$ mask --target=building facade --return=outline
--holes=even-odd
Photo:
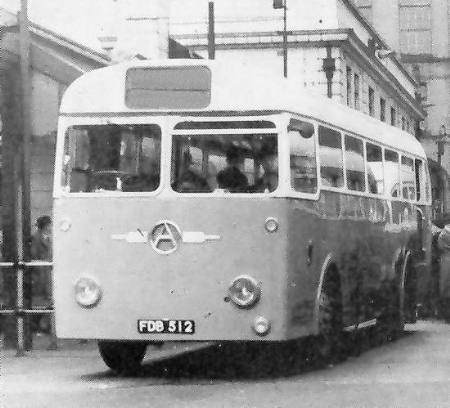
[[[415,96],[418,84],[414,77],[401,65],[394,55],[388,53],[389,46],[360,14],[351,2],[344,0],[323,0],[312,2],[300,0],[288,1],[287,20],[288,76],[294,76],[308,88],[409,132],[415,134],[420,123],[424,118],[424,111]],[[269,79],[271,75],[283,75],[283,22],[282,11],[273,9],[272,2],[246,2],[215,0],[215,36],[216,60],[232,59],[246,65],[256,65],[265,67]],[[170,32],[172,37],[193,51],[207,58],[207,3],[197,4],[197,9],[190,19],[178,13],[177,0],[171,2],[170,19]]]
[[[423,127],[423,136],[421,140],[430,160],[434,184],[433,195],[436,216],[444,212],[450,212],[450,190],[449,186],[450,162],[450,140],[448,136],[450,132],[450,0],[353,0],[367,20],[371,23],[397,54],[401,61],[420,84],[419,95],[427,114]]]

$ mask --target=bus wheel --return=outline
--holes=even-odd
[[[417,317],[416,310],[417,312],[416,297],[416,290],[417,280],[415,271],[410,262],[408,262],[407,267],[407,271],[405,284],[404,291],[404,303],[403,307],[404,313],[404,318],[405,322],[410,323],[416,323]]]
[[[386,341],[395,340],[400,336],[404,329],[403,297],[401,295],[402,289],[393,284],[390,289],[386,288],[383,292],[387,295],[384,299],[383,306],[380,314],[377,319],[375,342],[380,345]]]
[[[146,343],[140,342],[101,341],[98,342],[99,352],[106,365],[114,371],[120,373],[132,373],[138,370],[146,353]]]
[[[337,362],[343,360],[344,354],[343,342],[342,303],[339,281],[338,279],[328,279],[330,280],[324,281],[320,295],[319,302],[319,312],[318,316],[319,334],[316,340],[315,350],[318,358],[323,362]]]

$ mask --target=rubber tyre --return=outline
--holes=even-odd
[[[118,373],[134,373],[139,369],[146,352],[147,344],[140,342],[101,341],[100,341],[98,343],[99,351],[102,358],[105,363],[109,368]]]
[[[319,312],[318,316],[319,332],[315,343],[315,353],[320,361],[327,363],[341,362],[344,358],[343,336],[342,309],[342,300],[339,285],[333,282],[328,282],[322,289],[319,300]]]
[[[377,320],[376,331],[377,335],[376,336],[378,344],[382,344],[386,341],[394,340],[401,336],[404,330],[405,324],[404,314],[401,295],[400,297],[400,289],[393,285],[386,300],[386,304]],[[387,289],[385,293],[389,293]]]

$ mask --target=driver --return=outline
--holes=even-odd
[[[122,191],[135,192],[140,192],[153,191],[157,189],[159,185],[160,179],[160,173],[159,162],[151,159],[151,158],[146,156],[142,156],[139,168],[139,174],[135,176],[128,177],[124,179],[122,187]]]
[[[217,175],[217,181],[220,189],[225,189],[236,192],[244,192],[248,187],[248,181],[246,176],[242,172],[239,167],[243,161],[243,157],[239,150],[235,145],[231,145],[226,154],[227,167],[219,172]]]

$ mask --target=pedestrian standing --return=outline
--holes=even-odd
[[[31,260],[52,261],[52,222],[50,216],[40,216],[36,222],[36,232],[32,235],[31,244]],[[42,296],[45,307],[52,307],[51,267],[44,266],[36,268],[34,275],[35,279],[33,282],[33,293],[38,296]],[[39,329],[45,332],[49,330],[50,326],[50,322],[48,316],[44,315],[36,322]]]

